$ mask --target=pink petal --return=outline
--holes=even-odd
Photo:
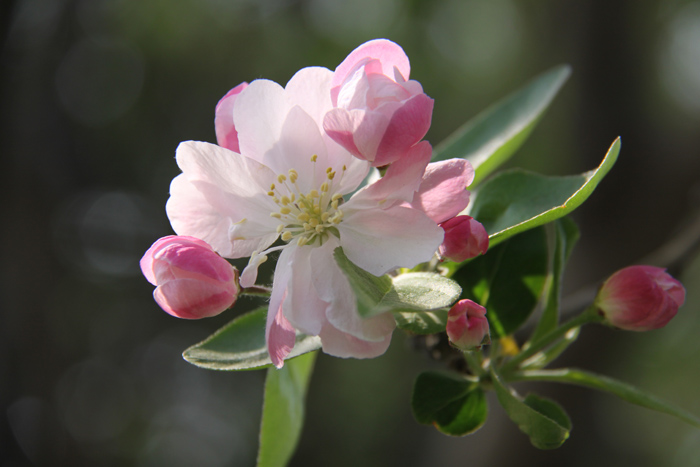
[[[235,127],[233,119],[233,112],[234,104],[240,92],[248,86],[248,82],[243,82],[229,91],[217,104],[215,110],[215,128],[218,145],[238,153],[239,151],[238,134]]]
[[[444,231],[421,211],[403,206],[395,206],[385,210],[373,209],[352,211],[348,209],[343,222],[338,225],[343,249],[350,260],[360,267],[375,275],[381,275],[399,267],[413,267],[422,262],[429,261],[443,240]]]
[[[357,109],[351,110],[336,108],[326,114],[323,123],[324,129],[331,138],[355,156],[373,162],[385,130],[389,122],[386,116],[378,112]]]
[[[236,301],[237,295],[228,290],[217,283],[211,283],[195,279],[178,279],[169,281],[157,287],[154,292],[154,298],[162,309],[173,316],[185,319],[197,319],[214,316],[219,314],[228,308]]]
[[[273,364],[279,369],[283,366],[284,360],[294,346],[296,337],[296,331],[283,314],[282,308],[287,296],[287,289],[289,280],[291,276],[291,260],[293,256],[293,250],[290,248],[285,248],[280,255],[275,270],[273,285],[267,317],[266,332],[266,340],[269,354]]]
[[[455,216],[465,209],[469,201],[469,192],[465,189],[473,181],[474,171],[470,163],[462,159],[452,159],[428,165],[419,189],[412,201],[414,207],[423,211],[437,223],[441,223]]]
[[[347,74],[355,67],[357,63],[366,58],[373,58],[381,61],[383,73],[389,76],[394,76],[395,67],[404,78],[408,78],[410,74],[410,63],[408,58],[402,48],[393,42],[385,39],[377,39],[364,43],[351,52],[340,65],[336,68],[331,85],[336,97],[332,97],[335,105],[336,102],[337,92],[336,88],[345,81]]]
[[[289,246],[285,249],[294,249],[294,254],[290,264],[292,270],[287,290],[287,296],[283,306],[285,316],[294,326],[302,332],[309,335],[318,335],[321,331],[321,326],[326,322],[325,311],[329,304],[320,299],[314,287],[312,277],[322,272],[311,268],[310,255],[317,248]]]
[[[424,94],[419,94],[404,102],[393,114],[379,145],[373,166],[380,167],[395,161],[402,156],[412,146],[422,139],[430,127],[434,100]]]
[[[322,343],[322,348],[325,353],[338,357],[345,358],[373,358],[381,355],[385,353],[389,346],[391,341],[391,334],[387,335],[382,341],[374,342],[363,340],[341,331],[330,324],[325,324],[320,335]]]
[[[300,70],[291,78],[285,87],[285,95],[292,106],[297,105],[301,107],[319,126],[322,121],[323,117],[333,106],[331,102],[329,91],[333,72],[326,68],[318,67],[308,67]]]

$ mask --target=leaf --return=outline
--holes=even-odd
[[[700,418],[674,405],[633,386],[608,377],[581,370],[564,368],[555,370],[542,370],[526,371],[512,379],[514,380],[527,381],[546,381],[573,384],[611,393],[633,404],[673,416],[680,419],[693,426],[700,429]]]
[[[461,376],[451,373],[430,371],[420,374],[416,380],[412,397],[412,409],[417,422],[425,424],[432,424],[443,433],[454,436],[462,436],[477,431],[486,421],[488,410],[484,393],[477,383],[469,381]]]
[[[449,308],[437,309],[439,310],[427,311],[393,312],[398,328],[416,334],[433,334],[445,331]]]
[[[462,298],[468,298],[486,307],[492,338],[504,337],[516,331],[528,318],[534,310],[544,289],[547,270],[547,244],[544,228],[538,228],[514,237],[490,250],[484,255],[471,260],[453,276],[463,287]]]
[[[526,139],[570,74],[570,67],[563,64],[537,77],[524,87],[495,104],[466,123],[435,148],[433,160],[437,161],[453,158],[465,158],[471,162],[476,172],[473,187],[508,159]]]
[[[356,297],[359,315],[365,318],[389,311],[417,311],[436,310],[450,305],[456,301],[461,292],[460,286],[454,281],[436,273],[426,272],[406,273],[392,278],[387,275],[379,277],[373,275],[353,264],[339,247],[335,249],[334,255],[339,266],[348,279]]]
[[[546,349],[536,354],[525,361],[521,367],[532,368],[543,368],[553,361],[567,349],[572,344],[576,341],[580,333],[581,327],[575,327],[567,332],[562,339],[558,341]]]
[[[265,338],[266,315],[267,309],[262,307],[238,317],[203,341],[185,350],[182,355],[186,361],[203,368],[218,370],[249,370],[266,368],[272,365],[267,349]],[[287,360],[318,349],[322,346],[319,337],[297,334],[295,345]]]
[[[469,215],[479,220],[488,232],[491,247],[516,234],[550,222],[567,215],[583,203],[591,194],[616,161],[620,150],[619,137],[611,146],[599,167],[591,171],[578,175],[559,177],[544,176],[518,169],[500,173],[484,183],[474,194],[473,202]]]
[[[523,432],[529,436],[532,444],[539,449],[553,449],[559,447],[569,436],[571,424],[564,411],[553,401],[535,396],[529,396],[523,401],[511,392],[503,383],[493,367],[491,371],[492,381],[498,400],[509,416]]]
[[[293,360],[287,360],[281,369],[272,368],[268,369],[265,387],[260,435],[260,444],[257,463],[258,467],[285,467],[295,451],[303,426],[306,394],[316,354],[310,353]]]
[[[547,282],[545,295],[546,299],[542,314],[535,330],[529,340],[534,341],[556,328],[558,324],[561,292],[561,287],[563,276],[564,268],[574,245],[580,236],[577,226],[569,217],[564,217],[551,224],[554,231],[554,247],[552,263]]]
[[[392,281],[390,277],[386,275],[379,277],[375,276],[360,268],[350,261],[344,253],[341,247],[334,249],[334,257],[338,265],[341,269],[348,279],[356,297],[358,310],[361,317],[369,317],[384,311],[376,307],[382,300],[392,289]]]

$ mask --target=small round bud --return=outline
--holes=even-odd
[[[457,302],[448,312],[448,318],[446,329],[450,342],[453,346],[462,350],[473,350],[482,346],[490,343],[489,330],[489,324],[486,318],[486,309],[480,305],[468,299],[464,299]]]

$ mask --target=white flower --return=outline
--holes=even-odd
[[[332,108],[329,88],[334,73],[324,68],[306,68],[299,71],[284,88],[268,80],[255,80],[237,96],[233,110],[233,123],[238,134],[240,154],[203,142],[182,142],[177,150],[177,162],[183,173],[173,180],[167,210],[173,228],[180,235],[194,236],[207,242],[222,256],[230,258],[252,257],[241,275],[241,286],[248,287],[255,283],[258,267],[272,252],[279,251],[268,313],[266,337],[272,362],[279,368],[294,345],[296,331],[320,336],[324,352],[337,356],[365,358],[381,355],[388,346],[395,323],[390,313],[362,320],[357,313],[355,297],[347,279],[334,260],[333,251],[340,246],[351,261],[372,274],[381,275],[399,267],[412,267],[431,258],[443,239],[443,230],[421,210],[410,205],[430,157],[431,149],[427,142],[416,144],[402,159],[391,165],[385,177],[350,196],[369,172],[369,163],[353,156],[324,133],[322,125],[323,116]]]

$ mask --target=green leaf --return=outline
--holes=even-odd
[[[416,334],[433,334],[445,331],[449,308],[437,309],[439,310],[427,311],[394,312],[394,317],[396,321],[398,328]]]
[[[303,425],[307,389],[315,358],[315,353],[310,353],[293,360],[287,360],[281,369],[269,368],[266,379],[257,467],[285,467],[295,451]]]
[[[412,409],[417,422],[425,424],[433,424],[440,432],[453,436],[462,436],[477,431],[486,421],[488,410],[484,392],[476,382],[472,382],[459,375],[443,372],[437,372],[431,371],[420,374],[416,380],[412,397]]]
[[[553,361],[567,349],[572,344],[576,341],[580,333],[580,327],[576,327],[571,329],[558,341],[545,350],[537,353],[533,356],[525,361],[522,366],[529,368],[543,368]]]
[[[545,296],[546,299],[542,314],[535,330],[530,338],[533,342],[556,328],[559,320],[559,314],[561,290],[564,269],[569,256],[574,246],[580,235],[577,227],[573,220],[568,217],[564,217],[556,220],[551,226],[554,233],[554,243],[552,264],[547,280]]]
[[[334,249],[334,257],[338,265],[341,269],[348,279],[356,297],[358,310],[361,317],[369,317],[387,310],[380,309],[378,305],[392,289],[392,281],[390,277],[386,275],[379,277],[375,276],[360,268],[350,261],[344,253],[341,247]]]
[[[249,370],[266,368],[272,365],[267,349],[265,338],[266,315],[267,309],[262,307],[238,317],[202,342],[190,347],[182,353],[185,360],[199,367],[216,370]],[[295,345],[287,360],[321,348],[320,337],[297,334]]]
[[[565,413],[555,402],[535,396],[530,396],[523,401],[504,385],[493,366],[491,370],[492,381],[498,400],[509,416],[523,432],[529,436],[532,444],[539,449],[553,449],[559,447],[569,436],[571,424]]]
[[[544,289],[547,272],[547,243],[544,228],[538,228],[512,238],[494,248],[489,249],[487,253],[470,261],[453,276],[463,287],[463,298],[468,298],[484,306],[487,310],[492,338],[503,337],[515,332],[528,318],[534,310]]]
[[[580,175],[557,177],[545,176],[517,169],[500,173],[484,183],[474,194],[472,206],[469,215],[479,220],[488,232],[491,247],[516,234],[550,222],[567,215],[583,203],[591,194],[602,179],[609,171],[617,159],[620,149],[619,137],[612,145],[598,168]]]
[[[473,187],[509,158],[527,138],[532,130],[570,74],[570,67],[564,65],[555,68],[537,77],[528,84],[481,113],[458,129],[449,137],[435,148],[433,160],[437,161],[453,158],[465,158],[471,162],[476,172]]]
[[[337,263],[348,279],[357,299],[358,313],[365,318],[389,311],[417,311],[436,310],[450,305],[455,302],[461,293],[461,289],[455,281],[435,273],[425,272],[406,273],[392,278],[388,276],[377,277],[358,267],[350,261],[340,247],[335,249],[334,254]]]
[[[573,384],[611,393],[633,404],[673,416],[680,419],[693,426],[700,429],[700,418],[672,404],[645,392],[633,386],[608,377],[581,370],[564,368],[553,370],[529,370],[513,376],[512,381],[546,381]]]

